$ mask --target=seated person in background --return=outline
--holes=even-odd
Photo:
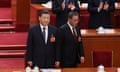
[[[88,0],[88,11],[90,14],[89,22],[88,23],[88,27],[94,29],[95,29],[101,26],[105,28],[112,28],[111,19],[111,11],[112,13],[115,9],[115,0]]]
[[[56,26],[59,27],[62,25],[67,23],[68,13],[71,11],[75,11],[79,12],[80,10],[78,2],[78,0],[52,0],[52,10],[54,14],[55,12],[56,16]]]

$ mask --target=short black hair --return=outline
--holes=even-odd
[[[39,12],[39,16],[42,16],[44,14],[50,14],[48,10],[43,10]]]
[[[72,19],[73,16],[78,16],[79,18],[79,13],[76,11],[70,11],[68,14],[68,18]]]

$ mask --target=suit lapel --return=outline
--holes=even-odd
[[[39,24],[38,27],[38,34],[40,38],[40,41],[42,38],[43,43],[45,43],[44,38],[42,34],[41,28]]]
[[[69,26],[68,27],[68,23],[67,26],[68,34],[70,34],[71,38],[75,39],[74,38],[72,32]]]
[[[51,35],[52,33],[51,28],[52,27],[48,26],[48,33],[47,44],[50,42]]]
[[[68,25],[67,23],[67,28],[69,35],[70,33],[71,39],[72,37],[75,42],[76,40],[74,38],[73,34],[69,26]],[[78,39],[79,34],[80,34],[78,30],[80,29],[76,27],[77,37]]]
[[[80,31],[79,28],[76,27],[77,37],[80,35]]]

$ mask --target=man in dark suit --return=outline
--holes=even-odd
[[[55,63],[55,50],[54,46],[55,40],[55,35],[54,35],[56,31],[56,28],[50,25],[49,26],[50,19],[50,15],[48,11],[44,10],[42,11],[41,11],[39,15],[39,19],[40,23],[35,26],[31,28],[30,29],[28,35],[27,47],[26,56],[27,65],[31,66],[35,67],[33,66],[38,66],[40,68],[53,68]]]
[[[59,27],[62,25],[67,23],[68,12],[69,13],[71,11],[75,11],[79,12],[80,10],[78,2],[78,0],[52,0],[52,10],[54,14],[55,12],[56,16],[56,26]]]
[[[88,26],[89,24],[89,28],[94,28],[92,29],[97,28],[101,26],[105,28],[112,28],[111,20],[111,16],[110,13],[115,10],[115,4],[114,6],[115,1],[113,0],[88,0],[88,10],[90,14],[89,22]]]
[[[56,67],[76,67],[79,62],[84,63],[84,51],[82,43],[81,32],[80,34],[80,29],[77,25],[79,21],[79,16],[78,12],[76,12],[72,11],[74,12],[69,12],[68,17],[68,23],[61,26],[56,33],[57,33],[56,36],[56,64],[55,62]]]

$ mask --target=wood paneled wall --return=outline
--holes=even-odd
[[[13,19],[16,21],[16,31],[22,31],[22,27],[26,27],[26,32],[29,26],[30,18],[30,0],[12,0],[11,4],[12,3]]]

